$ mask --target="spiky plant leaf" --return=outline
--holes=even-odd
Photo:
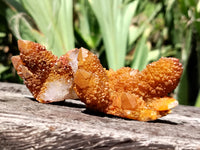
[[[138,5],[139,0],[135,0],[130,2],[125,2],[121,0],[89,0],[91,6],[96,16],[100,26],[104,44],[109,67],[115,70],[125,65],[125,58],[127,46],[128,32],[128,31],[131,21],[132,18],[136,12],[136,9]]]

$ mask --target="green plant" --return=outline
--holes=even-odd
[[[149,1],[142,1],[143,5],[145,5],[144,10],[140,12],[139,17],[144,17],[147,13],[147,19],[137,26],[132,25],[129,29],[129,48],[128,50],[135,46],[133,58],[132,58],[130,66],[133,68],[140,70],[144,69],[148,63],[154,60],[156,60],[160,57],[155,52],[159,53],[159,50],[152,50],[150,45],[151,45],[148,39],[150,35],[153,30],[150,24],[151,23],[153,19],[155,19],[160,12],[162,7],[161,8],[161,4],[153,5],[154,4],[147,2]],[[141,6],[141,1],[140,4]]]
[[[16,1],[10,0],[3,0],[10,8],[6,13],[7,19],[10,27],[17,39],[24,39],[34,41],[46,45],[48,49],[52,50],[54,54],[60,56],[70,50],[74,48],[74,40],[72,10],[72,0],[61,0],[57,1],[51,0],[43,0],[42,2],[39,0],[14,0]]]
[[[101,35],[99,26],[96,18],[87,0],[80,0],[75,3],[74,4],[74,12],[75,16],[76,16],[74,20],[75,36],[76,42],[76,46],[81,47],[83,47],[97,51],[100,51],[97,49],[101,47],[102,36]]]
[[[16,45],[16,40],[11,33],[11,32],[7,23],[7,21],[5,17],[5,12],[7,8],[5,4],[0,1],[0,38],[0,81],[15,82],[21,82],[21,81],[18,76],[17,76],[15,71],[13,70],[12,65],[10,59],[12,55],[17,55],[18,53]]]
[[[200,90],[199,92],[200,86],[200,47],[199,49],[200,41],[199,43],[200,37],[200,22],[198,21],[200,17],[199,4],[197,6],[197,1],[195,0],[188,1],[186,0],[179,0],[178,3],[180,7],[179,11],[178,11],[182,18],[178,23],[179,23],[179,27],[181,26],[182,31],[179,33],[182,33],[182,43],[182,50],[181,57],[183,62],[184,68],[184,70],[180,84],[178,88],[177,96],[181,101],[182,104],[193,105],[199,106],[200,100],[199,96],[200,94]]]
[[[117,0],[113,1],[107,0],[89,0],[90,4],[96,16],[99,23],[103,39],[104,45],[105,45],[106,55],[108,62],[109,67],[115,70],[125,65],[125,59],[127,46],[128,36],[128,31],[131,21],[132,18],[136,12],[136,11],[138,4],[138,0],[132,1],[131,2],[127,1]]]

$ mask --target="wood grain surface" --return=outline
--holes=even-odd
[[[187,106],[179,106],[175,108],[171,114],[155,121],[146,122],[142,122],[120,118],[100,113],[92,112],[86,109],[84,104],[78,100],[66,100],[62,102],[51,104],[42,104],[37,102],[31,95],[24,85],[5,83],[0,82],[0,150],[15,149],[72,149],[76,150],[83,149],[111,149],[113,150],[134,149],[140,150],[157,149],[169,150],[174,149],[200,149],[200,109],[198,108]]]

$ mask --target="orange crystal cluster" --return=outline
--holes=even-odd
[[[30,91],[36,99],[40,102],[44,103],[48,103],[52,102],[59,101],[69,98],[77,98],[72,86],[73,80],[73,73],[71,67],[65,65],[68,60],[69,59],[63,58],[63,57],[59,59],[49,51],[47,51],[45,47],[40,45],[40,44],[29,41],[22,40],[18,40],[18,47],[20,51],[20,55],[12,57],[12,62],[19,76],[23,79],[25,84]],[[55,92],[60,89],[60,94]],[[65,91],[63,92],[61,94],[61,91]]]
[[[135,70],[128,67],[124,67],[116,71],[111,70],[105,70],[96,55],[83,48],[71,50],[67,54],[60,57],[60,60],[50,52],[46,50],[46,48],[36,43],[28,41],[19,40],[18,44],[20,52],[20,56],[13,56],[12,61],[19,75],[23,78],[26,85],[38,101],[45,103],[63,100],[67,98],[74,98],[78,97],[81,101],[85,103],[87,108],[90,109],[121,117],[143,121],[154,120],[166,115],[178,104],[177,100],[167,95],[175,89],[179,82],[183,69],[181,64],[177,58],[162,58],[156,62],[151,63],[142,71]]]
[[[120,69],[116,71],[111,70],[105,70],[100,63],[99,59],[93,54],[87,50],[83,48],[79,49],[78,62],[78,69],[74,76],[75,90],[80,99],[85,103],[88,108],[117,116],[138,120],[143,121],[154,120],[163,116],[169,113],[171,108],[175,107],[179,103],[173,98],[167,95],[174,90],[178,84],[182,73],[182,66],[178,59],[174,58],[162,58],[156,62],[149,64],[144,70],[140,72],[136,70],[126,67]]]

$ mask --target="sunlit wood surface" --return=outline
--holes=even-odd
[[[111,149],[115,150],[130,149],[141,149],[145,150],[152,149],[161,149],[165,150],[176,149],[200,149],[200,109],[198,108],[186,106],[179,106],[175,108],[171,114],[158,120],[149,122],[142,122],[120,118],[93,112],[86,110],[85,105],[81,102],[77,100],[66,100],[66,101],[53,104],[43,104],[36,102],[24,85],[5,83],[0,82],[0,149],[78,149]]]

